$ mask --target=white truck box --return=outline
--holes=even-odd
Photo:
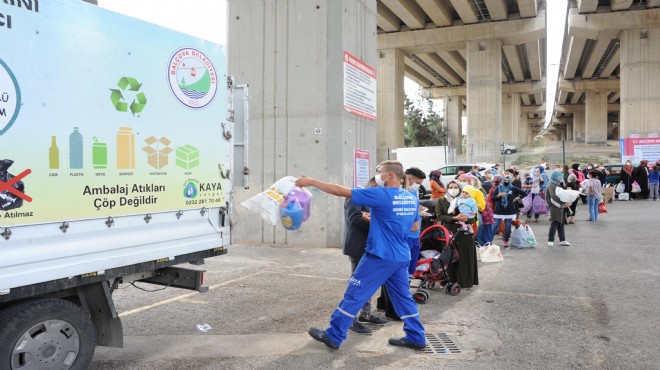
[[[110,295],[119,283],[135,280],[201,291],[201,271],[174,267],[183,263],[201,263],[204,258],[225,254],[231,239],[229,213],[231,203],[233,156],[233,80],[226,75],[227,60],[225,47],[114,13],[81,1],[59,0],[0,3],[0,13],[11,16],[11,24],[0,28],[0,277],[0,370],[32,366],[19,360],[37,357],[33,352],[22,356],[17,340],[29,326],[60,319],[78,332],[82,344],[74,351],[75,369],[90,360],[95,345],[121,346],[121,326]],[[91,340],[85,325],[95,328]]]

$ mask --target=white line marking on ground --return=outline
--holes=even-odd
[[[159,306],[178,301],[200,294],[199,292],[193,292],[191,293],[185,294],[168,299],[149,305],[141,307],[131,310],[120,313],[118,317],[124,317],[130,315],[148,310]],[[252,277],[259,274],[264,273],[260,271],[249,275],[243,276],[239,278],[220,283],[209,287],[209,291],[244,279]]]
[[[313,275],[293,274],[288,274],[291,276],[301,277],[312,278],[328,280],[347,281],[347,279],[345,278],[336,278],[319,276]]]

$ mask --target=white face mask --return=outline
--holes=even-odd
[[[376,174],[375,176],[375,180],[377,184],[378,187],[384,187],[385,183],[382,179],[380,174]]]
[[[414,192],[418,192],[420,187],[420,184],[416,183],[414,183],[409,187],[409,191]]]
[[[460,192],[460,190],[458,189],[449,189],[448,192],[450,196],[454,197],[458,196],[458,195]]]

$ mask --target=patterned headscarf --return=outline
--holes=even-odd
[[[512,176],[508,175],[506,175],[503,180],[498,186],[497,191],[498,189],[498,193],[502,193],[503,192],[508,193],[511,189]],[[503,196],[500,200],[502,206],[506,208],[508,205],[508,196]],[[508,184],[504,182],[507,178],[509,180]]]

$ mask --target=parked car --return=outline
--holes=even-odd
[[[609,184],[618,184],[621,180],[621,175],[622,167],[625,165],[621,163],[617,163],[619,164],[606,164],[604,165],[605,169],[609,171],[609,174],[606,179],[606,183]]]
[[[453,164],[444,166],[439,169],[442,174],[441,180],[445,186],[451,181],[456,179],[456,177],[459,171],[463,171],[465,173],[469,173],[472,169],[472,165],[479,165],[479,173],[483,175],[484,171],[493,167],[491,164],[481,163],[471,163],[469,164]]]
[[[507,145],[505,144],[503,149],[501,152],[501,154],[505,154],[507,155],[512,154],[517,152],[517,147],[512,145]]]

